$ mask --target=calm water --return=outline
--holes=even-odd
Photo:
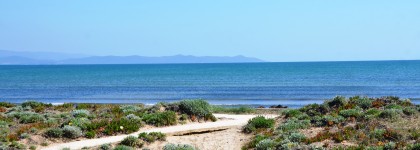
[[[263,105],[284,104],[294,107],[309,103],[320,102],[324,99],[331,98],[337,95],[349,96],[360,95],[379,97],[391,95],[406,98],[411,98],[413,102],[420,103],[420,61],[379,61],[377,62],[318,62],[296,63],[253,63],[231,64],[171,64],[137,65],[53,65],[31,66],[0,66],[0,101],[21,102],[30,99],[53,103],[72,102],[115,103],[155,103],[159,101],[169,101],[198,98],[206,99],[215,104],[259,104]]]

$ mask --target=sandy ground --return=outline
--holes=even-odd
[[[251,139],[252,135],[248,135],[241,132],[241,126],[237,126],[235,127],[231,127],[225,130],[206,133],[200,134],[187,135],[179,136],[169,136],[165,142],[156,142],[150,145],[143,146],[152,150],[161,150],[167,143],[182,144],[188,144],[193,146],[201,150],[240,150],[242,146],[246,143]]]
[[[84,147],[93,147],[104,144],[109,143],[114,143],[118,142],[122,140],[126,137],[130,135],[136,136],[142,132],[160,132],[168,134],[167,142],[151,144],[150,147],[152,149],[160,149],[165,144],[169,142],[170,143],[178,144],[181,143],[194,145],[203,150],[210,149],[214,150],[217,149],[240,149],[241,144],[243,144],[245,139],[247,139],[247,135],[240,133],[240,127],[246,124],[248,120],[256,116],[257,115],[235,115],[219,114],[214,115],[221,120],[215,122],[195,123],[173,126],[157,128],[141,129],[140,131],[127,135],[113,136],[95,139],[88,139],[74,142],[53,144],[47,147],[41,149],[48,150],[60,150],[64,148],[76,149],[80,149]],[[223,131],[212,132],[203,134],[197,134],[185,136],[170,136],[173,135],[177,135],[192,132],[199,132],[213,130],[220,130],[223,129],[227,129]],[[277,117],[274,115],[263,115],[267,117],[272,118]],[[149,145],[145,146],[149,148]]]

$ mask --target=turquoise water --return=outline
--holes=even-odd
[[[373,62],[312,62],[290,63],[246,63],[224,64],[158,64],[136,65],[58,65],[0,66],[0,101],[20,102],[31,99],[54,103],[73,102],[114,103],[142,103],[151,104],[160,101],[169,101],[198,98],[209,100],[212,104],[252,104],[261,105],[284,104],[294,107],[309,103],[318,103],[325,99],[338,95],[349,96],[360,95],[377,97],[390,95],[405,98],[411,98],[415,103],[419,103],[420,97],[420,61],[377,61]]]

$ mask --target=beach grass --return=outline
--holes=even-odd
[[[146,125],[159,127],[175,125],[179,123],[183,123],[203,121],[217,121],[211,112],[212,106],[207,101],[201,100],[183,100],[183,101],[172,103],[159,103],[155,105],[146,107],[142,104],[123,105],[111,104],[85,104],[67,103],[59,105],[46,104],[35,101],[28,101],[21,104],[13,104],[6,102],[0,102],[0,149],[25,149],[31,147],[41,147],[50,143],[65,142],[89,138],[98,138],[107,136],[132,133],[137,131],[141,128]],[[127,146],[142,147],[143,143],[164,139],[165,135],[158,133],[149,133],[146,136],[127,139],[122,142],[120,148]]]
[[[277,120],[277,127],[273,128],[263,128],[259,130],[251,130],[254,137],[243,149],[322,149],[350,149],[354,150],[371,149],[377,150],[398,149],[403,149],[414,150],[420,148],[420,124],[419,105],[414,105],[407,99],[402,100],[397,97],[370,98],[357,96],[348,98],[338,96],[332,99],[327,100],[322,104],[315,104],[307,105],[299,109],[291,109],[283,111],[281,115]],[[250,122],[244,128],[245,133],[249,133],[248,126],[254,123]]]

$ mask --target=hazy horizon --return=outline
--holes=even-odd
[[[0,49],[15,51],[72,53],[77,54],[107,56],[105,55],[124,56],[138,55],[151,57],[162,56],[184,55],[205,56],[234,56],[241,55],[273,62],[320,61],[355,61],[378,60],[420,60],[420,5],[419,1],[410,0],[405,2],[376,0],[370,1],[325,1],[321,2],[305,0],[299,1],[276,1],[272,0],[263,2],[249,1],[171,1],[167,2],[151,1],[127,1],[123,2],[105,1],[74,1],[66,2],[46,0],[24,2],[14,1],[0,1]]]

